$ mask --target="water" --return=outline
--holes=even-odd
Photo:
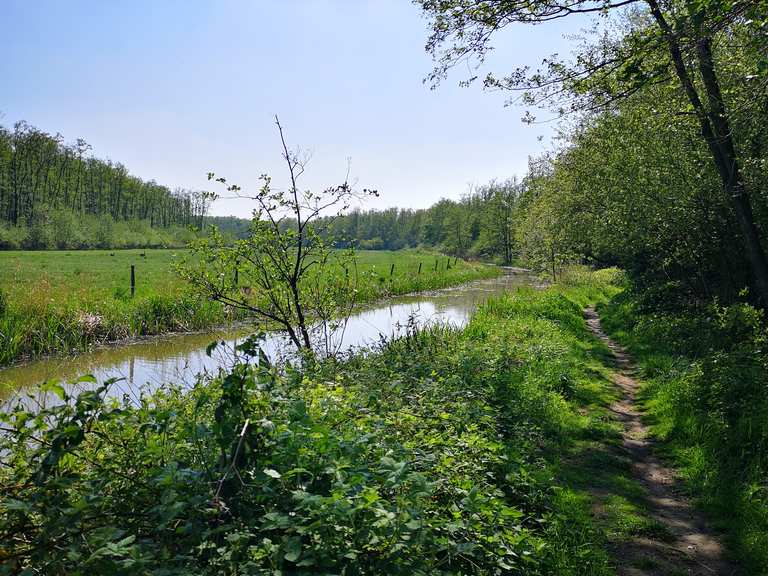
[[[40,384],[50,380],[58,380],[70,393],[93,386],[75,382],[80,375],[91,374],[100,382],[112,378],[122,378],[113,386],[112,393],[137,398],[141,392],[166,383],[192,385],[201,373],[212,372],[232,364],[235,359],[234,347],[254,330],[241,326],[230,330],[200,334],[169,335],[118,346],[105,347],[72,357],[40,359],[20,366],[0,370],[0,390],[6,390],[6,397],[0,400],[6,407],[20,398],[26,404],[30,403],[29,393],[34,396],[34,402],[45,404],[57,400],[48,393],[40,393]],[[396,335],[412,316],[421,325],[440,322],[460,326],[465,324],[479,303],[491,296],[536,282],[531,276],[519,271],[510,271],[505,275],[495,279],[475,281],[461,286],[433,292],[398,297],[363,308],[350,317],[340,343],[342,349],[367,346],[384,337]],[[271,357],[280,356],[286,349],[283,336],[273,332],[267,339],[264,347]],[[224,342],[208,356],[205,349],[213,341]]]

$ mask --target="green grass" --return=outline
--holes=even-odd
[[[28,251],[0,252],[0,291],[4,294],[5,310],[0,310],[0,365],[35,355],[78,351],[92,344],[172,331],[200,330],[233,319],[223,307],[191,292],[173,270],[173,264],[186,254],[184,250],[96,250],[92,251]],[[367,302],[391,295],[440,288],[499,274],[498,269],[480,264],[453,260],[441,255],[416,251],[360,251],[358,255],[358,268],[363,279],[358,298],[359,302]],[[133,299],[130,292],[130,265],[135,267],[136,290]]]
[[[484,303],[464,331],[440,326],[415,331],[359,355],[276,371],[263,364],[242,365],[200,384],[190,393],[169,389],[144,398],[140,406],[115,406],[90,396],[34,416],[21,412],[8,415],[9,435],[0,437],[0,452],[9,465],[0,468],[0,550],[11,559],[10,570],[20,572],[28,566],[49,574],[87,573],[246,574],[516,574],[532,576],[607,576],[612,573],[604,530],[592,517],[593,493],[567,478],[565,463],[593,442],[609,441],[616,433],[603,414],[612,393],[603,368],[604,350],[585,326],[581,306],[588,297],[605,301],[614,290],[604,272],[585,283],[542,290],[523,289]],[[615,502],[617,514],[627,512],[623,502]]]
[[[124,250],[42,251],[0,251],[0,289],[4,290],[11,301],[22,303],[40,298],[51,299],[56,303],[72,300],[85,304],[108,300],[120,293],[130,294],[130,266],[135,264],[138,296],[168,292],[177,292],[182,287],[171,266],[184,251],[159,249],[155,250]],[[140,254],[147,254],[145,259]]]
[[[660,313],[645,304],[637,293],[626,292],[601,307],[605,328],[631,352],[642,374],[643,386],[640,397],[648,423],[661,452],[679,471],[696,502],[726,534],[728,547],[750,575],[768,574],[768,433],[768,358],[765,353],[768,337],[762,312],[744,304],[722,307],[715,304],[704,309]]]

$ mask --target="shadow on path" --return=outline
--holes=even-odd
[[[667,467],[654,455],[648,429],[641,419],[641,415],[635,404],[639,385],[633,377],[634,366],[628,354],[602,330],[599,317],[593,307],[584,311],[588,328],[611,349],[615,368],[612,380],[622,394],[608,407],[613,416],[622,423],[621,450],[629,463],[632,475],[642,488],[648,514],[661,528],[657,534],[650,532],[631,536],[612,547],[619,576],[730,576],[739,574],[738,568],[725,559],[722,546],[712,530],[683,494],[673,470]],[[595,494],[600,501],[609,496],[598,489]]]

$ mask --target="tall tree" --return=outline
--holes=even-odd
[[[208,193],[177,189],[173,191],[153,181],[146,182],[129,174],[123,165],[90,156],[90,146],[81,138],[72,144],[65,144],[61,135],[51,135],[36,128],[25,122],[17,122],[12,131],[0,126],[0,222],[15,227],[46,225],[52,216],[64,211],[74,215],[110,216],[114,221],[145,220],[158,227],[196,225],[202,228],[203,218],[211,202]],[[28,247],[36,248],[49,246],[33,244]]]
[[[734,40],[734,27],[747,28],[740,36],[760,45],[753,69],[745,78],[755,82],[756,89],[765,91],[768,77],[765,55],[766,38],[764,31],[768,18],[768,4],[763,0],[674,0],[663,2],[654,0],[415,0],[431,19],[432,32],[426,47],[434,55],[436,64],[430,78],[437,83],[458,63],[474,58],[482,62],[499,30],[516,23],[540,24],[559,19],[587,14],[617,16],[605,19],[607,31],[595,37],[594,43],[582,45],[570,62],[553,57],[545,59],[541,70],[519,68],[503,78],[488,74],[484,80],[485,86],[521,92],[523,102],[555,108],[559,114],[605,110],[650,85],[673,85],[684,94],[688,105],[686,110],[670,111],[693,114],[721,181],[723,192],[733,211],[760,299],[768,305],[768,261],[753,214],[751,192],[746,185],[739,144],[721,79],[722,73],[714,51],[728,49],[728,42]]]

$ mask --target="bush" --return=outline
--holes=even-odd
[[[31,226],[21,223],[15,226],[0,223],[0,250],[16,250],[20,249],[39,250],[53,249],[68,250],[101,248],[105,249],[183,247],[196,237],[196,233],[188,228],[181,226],[172,226],[165,228],[153,228],[147,220],[115,221],[108,215],[99,216],[78,214],[63,208],[44,212]]]
[[[23,223],[16,226],[11,226],[6,224],[0,223],[0,250],[16,250],[20,249],[27,244],[28,229]]]
[[[45,250],[55,248],[56,246],[55,231],[47,219],[40,219],[32,224],[29,228],[25,241],[24,248],[29,249],[41,249]]]
[[[187,392],[168,386],[132,405],[107,399],[110,383],[73,399],[54,383],[47,386],[65,402],[32,415],[20,406],[4,416],[11,434],[0,438],[0,452],[8,466],[0,468],[0,537],[8,546],[10,573],[31,567],[48,574],[88,573],[105,574],[449,574],[608,575],[606,558],[589,523],[566,507],[567,492],[555,488],[545,455],[560,446],[570,424],[582,418],[561,392],[566,374],[568,396],[584,376],[584,347],[578,342],[589,337],[578,306],[561,294],[529,292],[503,298],[483,308],[465,332],[443,327],[408,331],[407,336],[344,359],[306,362],[303,367],[272,368],[252,338],[239,347],[255,361],[237,365]]]
[[[51,218],[51,226],[55,233],[55,247],[61,250],[68,249],[79,249],[88,247],[84,234],[74,213],[66,210],[59,210],[54,213]]]

